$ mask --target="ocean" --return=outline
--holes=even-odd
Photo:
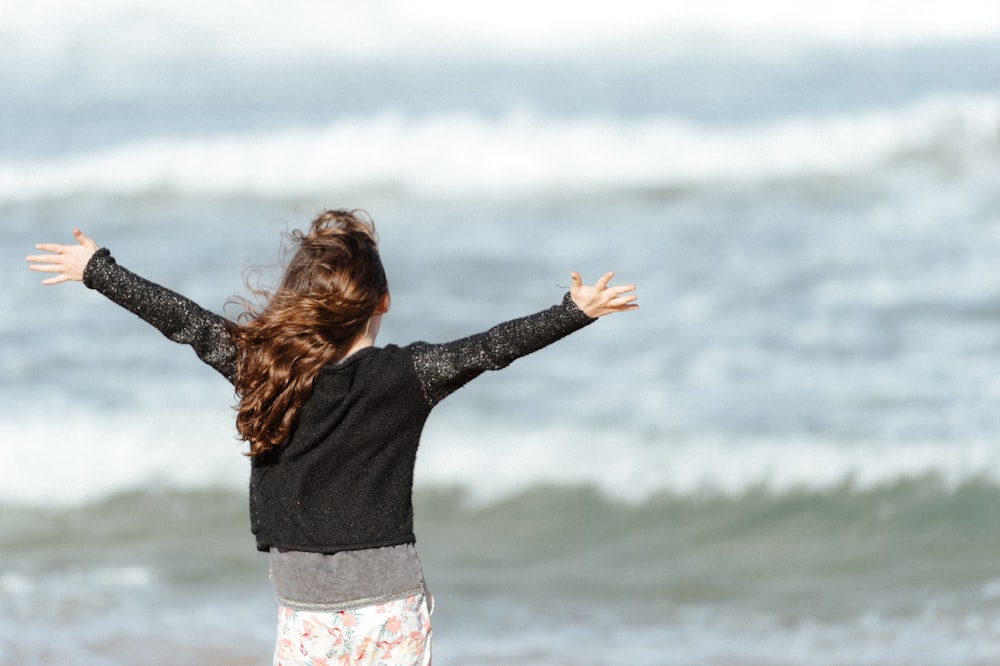
[[[612,316],[465,388],[436,408],[421,442],[415,493],[418,547],[435,600],[436,665],[954,666],[1000,664],[1000,12],[987,0],[828,3],[754,2],[650,3],[628,0],[604,7],[559,1],[490,3],[296,0],[210,3],[48,0],[0,6],[0,313],[0,665],[269,665],[276,609],[265,557],[255,551],[246,513],[248,465],[233,427],[233,388],[189,352],[79,284],[43,287],[22,261],[37,242],[69,242],[75,226],[112,250],[119,263],[225,314],[227,300],[278,274],[283,236],[326,207],[364,208],[376,221],[393,297],[379,343],[451,340],[558,302],[574,269],[591,282],[605,270],[638,287],[640,311]]]

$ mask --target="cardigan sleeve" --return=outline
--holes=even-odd
[[[551,344],[595,321],[578,308],[567,293],[562,303],[537,313],[500,324],[484,332],[443,344],[415,343],[412,347],[415,369],[425,398],[432,406],[485,371],[502,369],[517,359]]]
[[[115,303],[136,315],[159,330],[163,335],[177,343],[190,345],[201,360],[212,367],[232,382],[236,371],[236,348],[227,331],[225,318],[207,310],[185,297],[133,273],[119,265],[105,247],[92,256],[84,270],[83,281],[86,286],[97,291]]]

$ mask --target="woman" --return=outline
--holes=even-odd
[[[29,256],[30,270],[56,274],[42,284],[79,280],[144,319],[174,341],[192,346],[199,357],[233,382],[239,399],[237,429],[250,448],[250,518],[258,549],[269,553],[279,607],[275,664],[373,663],[430,664],[430,600],[414,545],[412,495],[415,458],[423,425],[435,404],[486,370],[496,370],[573,332],[606,314],[636,309],[634,286],[609,287],[610,272],[588,287],[575,272],[563,303],[536,314],[503,323],[485,332],[448,343],[375,346],[381,319],[389,308],[389,290],[371,221],[362,212],[337,210],[320,214],[305,232],[295,231],[290,238],[297,246],[280,283],[259,312],[249,309],[234,323],[120,267],[106,249],[75,229],[76,245],[42,244],[35,247],[49,254]]]

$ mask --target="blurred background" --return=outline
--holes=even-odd
[[[435,664],[581,664],[994,664],[1000,660],[1000,193],[1000,12],[991,0],[794,2],[787,0],[583,4],[552,0],[493,3],[308,0],[35,1],[0,5],[0,445],[0,664],[270,664],[275,610],[265,556],[255,553],[246,515],[247,463],[233,430],[233,389],[191,354],[79,284],[43,288],[22,262],[36,242],[69,242],[76,226],[110,249],[122,264],[219,312],[257,276],[272,280],[280,268],[282,236],[327,207],[364,207],[377,223],[394,299],[379,342],[444,341],[550,306],[561,298],[573,269],[590,282],[607,269],[639,287],[641,311],[611,317],[460,391],[439,407],[426,430],[416,473],[417,541],[437,603]]]

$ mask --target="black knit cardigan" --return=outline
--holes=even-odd
[[[444,398],[485,371],[502,369],[519,357],[532,353],[594,321],[579,309],[566,294],[561,304],[532,315],[506,322],[484,332],[443,344],[418,342],[403,347],[392,345],[362,349],[340,363],[324,367],[315,379],[311,394],[301,409],[296,427],[284,445],[251,459],[250,520],[259,550],[279,549],[326,553],[414,543],[412,497],[414,467],[421,432],[432,408]],[[85,267],[84,283],[157,328],[170,340],[191,346],[200,358],[232,382],[236,368],[236,349],[226,330],[226,320],[176,293],[140,277],[117,264],[107,249],[100,249]]]

